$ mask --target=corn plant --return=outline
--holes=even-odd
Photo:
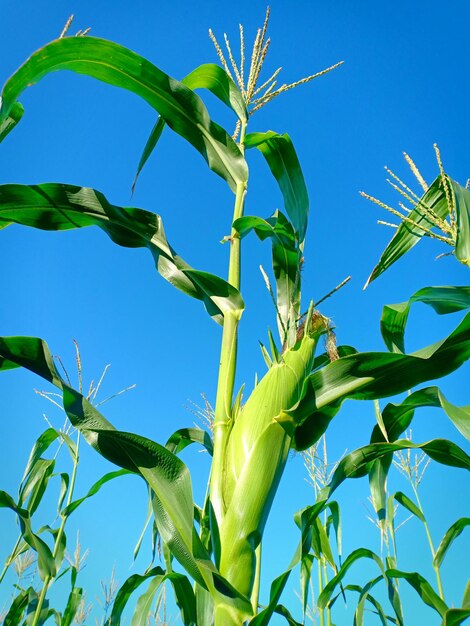
[[[0,491],[0,507],[9,509],[15,513],[19,523],[20,531],[0,574],[0,585],[13,569],[16,575],[15,594],[5,612],[4,621],[6,625],[23,623],[23,619],[33,626],[41,624],[51,617],[63,626],[86,620],[91,609],[87,605],[82,587],[77,586],[77,579],[88,555],[88,550],[82,551],[78,535],[73,555],[68,554],[67,525],[71,515],[86,501],[98,493],[104,485],[128,472],[123,469],[107,473],[94,483],[84,496],[77,497],[76,482],[79,469],[81,433],[72,428],[68,419],[62,428],[55,428],[46,417],[49,426],[36,440],[28,459],[16,498],[4,491]],[[52,512],[55,518],[49,525],[42,526],[37,530],[36,514],[46,496],[55,487],[57,493],[57,510]],[[70,577],[70,589],[65,606],[62,610],[52,607],[48,597],[52,587],[66,575]],[[92,380],[85,396],[89,402],[97,402],[97,397],[109,366],[106,366],[96,384]],[[75,343],[78,380],[78,390],[83,391],[82,364],[79,347]],[[63,407],[57,402],[58,393],[36,391],[63,411]],[[71,384],[70,378],[59,357],[58,364],[63,370],[66,380]],[[65,467],[64,452],[71,466],[71,471]],[[127,389],[99,402],[101,404],[127,390]]]
[[[220,361],[212,433],[190,428],[178,431],[163,445],[134,433],[117,430],[79,390],[74,389],[60,373],[44,340],[33,337],[4,337],[0,339],[0,369],[27,368],[59,388],[68,419],[94,449],[115,464],[142,477],[149,486],[156,527],[161,541],[165,564],[130,577],[118,591],[108,623],[119,625],[129,596],[143,584],[149,585],[139,600],[132,624],[145,624],[149,613],[137,609],[151,604],[166,581],[172,586],[184,625],[209,626],[266,625],[275,612],[296,623],[279,600],[292,569],[310,560],[308,539],[313,525],[336,487],[346,478],[367,474],[373,462],[397,450],[417,445],[435,459],[469,469],[470,459],[456,444],[440,440],[415,445],[397,438],[377,442],[342,460],[317,503],[297,516],[303,539],[288,569],[273,582],[268,604],[260,605],[261,549],[266,522],[291,450],[303,451],[320,439],[346,399],[369,400],[394,395],[430,379],[439,378],[455,370],[470,357],[470,317],[469,313],[448,337],[417,352],[360,352],[349,347],[335,346],[331,324],[311,299],[301,300],[302,268],[310,202],[302,171],[291,137],[271,131],[246,132],[255,112],[282,93],[333,69],[336,65],[291,84],[278,85],[278,69],[266,81],[260,76],[269,46],[268,15],[258,32],[247,71],[243,29],[239,64],[227,39],[228,62],[213,33],[212,37],[222,65],[202,64],[180,82],[131,50],[110,41],[82,35],[70,37],[65,33],[33,54],[4,85],[0,114],[0,135],[3,139],[20,120],[23,108],[18,100],[24,89],[55,70],[70,70],[130,91],[147,102],[158,114],[138,168],[139,173],[166,127],[186,139],[205,160],[209,168],[225,181],[233,196],[233,210],[227,209],[228,243],[227,279],[193,268],[169,245],[160,215],[145,210],[111,205],[100,191],[75,185],[52,183],[37,185],[0,185],[0,226],[15,224],[57,231],[96,225],[121,247],[148,247],[159,274],[180,291],[202,302],[209,316],[221,326]],[[270,239],[272,251],[272,275],[266,279],[273,301],[279,340],[268,331],[268,347],[261,346],[267,369],[250,393],[235,389],[238,332],[243,312],[241,257],[244,238],[253,233],[262,241]],[[285,210],[275,210],[270,216],[244,215],[249,176],[247,159],[252,148],[259,149],[281,190]],[[177,454],[193,441],[205,447],[213,456],[206,498],[201,507],[194,504],[190,472]],[[235,133],[227,131],[211,119],[208,109],[195,90],[207,89],[233,112]],[[469,306],[468,289],[450,287],[435,297],[435,307],[463,311]],[[383,324],[387,340],[396,342],[407,320],[391,311]],[[324,355],[321,348],[324,337],[330,347]],[[386,327],[393,314],[395,322]]]

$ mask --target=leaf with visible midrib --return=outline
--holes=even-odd
[[[157,270],[171,284],[188,295],[203,301],[208,312],[218,323],[222,323],[224,313],[230,310],[241,314],[244,305],[240,293],[223,279],[207,273],[194,270],[173,250],[166,238],[161,217],[156,214],[136,208],[124,208],[110,204],[102,193],[90,188],[54,183],[31,186],[13,184],[0,186],[0,227],[15,223],[45,230],[66,230],[95,225],[99,227],[117,244],[128,248],[147,247],[153,256]]]
[[[92,37],[65,37],[48,44],[34,53],[13,75],[4,86],[0,116],[0,128],[11,113],[18,97],[26,87],[37,82],[50,72],[66,69],[89,76],[132,92],[144,99],[158,112],[169,126],[194,146],[205,159],[211,169],[226,180],[233,192],[238,184],[247,180],[247,165],[238,147],[225,130],[212,121],[203,102],[192,90],[163,72],[145,58],[122,46],[106,40]]]

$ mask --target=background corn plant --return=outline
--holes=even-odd
[[[357,363],[355,356],[325,370],[332,373],[324,380],[318,375],[307,385],[299,406],[293,411],[301,392],[298,380],[306,376],[313,365],[312,358],[317,336],[327,331],[327,323],[321,317],[308,315],[302,338],[297,336],[300,313],[296,295],[300,285],[299,272],[306,219],[305,191],[288,138],[275,135],[245,136],[246,147],[260,147],[284,193],[285,209],[292,225],[279,213],[267,221],[261,217],[239,219],[228,237],[232,250],[236,250],[239,239],[253,230],[262,238],[273,237],[275,272],[280,286],[277,305],[280,343],[267,358],[271,370],[242,410],[226,446],[226,421],[240,410],[237,401],[232,408],[233,380],[227,385],[233,371],[233,361],[229,351],[243,304],[234,288],[238,288],[236,252],[232,256],[229,287],[222,279],[189,269],[166,243],[158,218],[142,212],[122,210],[108,203],[98,194],[82,188],[58,186],[29,189],[14,187],[5,188],[3,219],[49,228],[70,227],[70,211],[74,212],[74,227],[98,222],[118,244],[149,247],[161,273],[182,290],[202,300],[211,315],[218,320],[224,315],[225,347],[216,413],[215,441],[219,456],[212,474],[212,509],[205,512],[211,520],[215,561],[223,576],[247,597],[256,587],[256,549],[276,483],[280,476],[290,445],[301,448],[314,443],[344,395],[357,393],[353,371],[343,388],[344,363]],[[246,175],[243,159],[227,135],[209,123],[198,101],[186,90],[145,65],[145,73],[161,87],[163,81],[177,97],[169,113],[167,92],[147,95],[169,124],[186,137],[206,158],[211,168],[225,179],[235,195],[235,218],[240,215]],[[181,519],[181,499],[189,499],[186,485],[176,502],[166,501],[162,505],[171,512],[167,540],[174,553],[203,585],[210,587],[215,578],[198,559],[205,560],[204,552],[195,555],[190,532],[191,507],[186,508],[186,521],[176,530],[170,527],[176,518]],[[66,48],[83,50],[90,42],[90,65],[97,58],[136,58],[111,45],[79,39],[66,39],[49,48],[53,56]],[[251,611],[243,597],[228,603],[226,590],[215,587],[211,592],[219,607],[221,623],[238,622]],[[445,360],[441,358],[438,347],[433,363],[445,373],[466,357],[459,342],[466,341],[466,326],[446,346]],[[219,70],[212,70],[217,90],[240,116],[243,110],[235,88]],[[79,397],[68,389],[67,404],[71,418],[88,419],[90,413],[96,427],[97,416],[88,405],[76,406]],[[290,149],[288,173],[301,193],[292,199],[286,190],[285,173],[276,169],[281,152]],[[18,117],[19,107],[13,103],[16,95],[13,81],[4,93],[3,105],[6,123],[10,125],[9,114]],[[258,473],[266,479],[252,495],[254,503],[244,496],[249,492],[238,486]],[[46,368],[29,363],[31,367],[63,387],[50,360],[46,357]],[[4,355],[7,367],[14,363],[29,364],[15,356],[16,346],[6,341]],[[393,386],[379,390],[372,384],[362,395],[372,398],[376,393],[385,395],[406,388]],[[416,374],[413,384],[429,377],[429,372],[420,373],[415,360],[409,360],[409,370]],[[266,405],[265,398],[273,399],[273,392],[281,387],[272,383],[274,377],[282,380],[283,396],[275,397],[272,407]],[[19,215],[19,207],[39,206],[43,202],[41,213]],[[39,76],[24,71],[15,84],[28,84]],[[380,357],[386,364],[408,362],[399,355]],[[271,455],[274,441],[278,441],[278,458],[268,458],[262,447],[267,446]],[[328,401],[320,406],[311,391],[324,393]],[[254,427],[251,415],[260,413],[260,406],[266,411],[265,420],[258,419]],[[190,117],[181,112],[181,101],[194,107]],[[292,371],[298,377],[290,390],[287,374]],[[218,551],[218,538],[222,543],[237,552]],[[104,434],[98,446],[109,456]],[[83,71],[85,55],[74,68]],[[368,367],[368,357],[360,357],[361,366]],[[156,447],[153,454],[164,454],[164,459],[172,458]],[[252,460],[256,470],[244,468]],[[112,458],[123,464],[130,463],[123,458]],[[232,475],[224,468],[228,458]],[[237,554],[244,560],[233,566]],[[330,390],[339,386],[339,390],[328,397]],[[58,204],[63,212],[51,211]],[[374,370],[383,363],[373,361]],[[140,73],[143,61],[139,60],[137,66]],[[186,547],[181,552],[181,536]],[[237,506],[230,507],[233,497]],[[279,260],[279,247],[284,256]],[[13,106],[8,112],[10,98]]]

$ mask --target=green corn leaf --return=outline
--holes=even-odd
[[[443,622],[442,620],[441,626],[460,626],[470,615],[470,609],[451,608],[446,611],[443,617]]]
[[[242,238],[253,230],[262,241],[269,237],[272,242],[272,261],[276,284],[276,311],[278,319],[278,327],[282,343],[291,348],[296,342],[297,321],[300,316],[300,302],[301,280],[300,274],[302,261],[302,254],[299,248],[292,225],[281,212],[276,211],[271,218],[264,219],[252,216],[244,216],[234,221],[233,227]]]
[[[389,305],[384,305],[381,320],[381,332],[385,343],[388,349],[392,352],[405,353],[404,338],[405,329],[411,305],[416,302],[421,302],[432,307],[436,313],[442,315],[465,310],[470,308],[470,287],[462,286],[445,286],[441,287],[430,287],[424,288],[415,293],[407,302]]]
[[[37,603],[38,596],[35,590],[31,586],[25,590],[21,590],[13,600],[7,613],[4,618],[3,626],[19,626],[22,622],[24,614],[28,606],[30,606],[35,600]]]
[[[17,185],[0,185],[0,224],[16,223],[45,230],[67,230],[95,225],[99,227],[118,245],[131,248],[140,247],[147,247],[152,255],[158,272],[175,287],[187,294],[202,301],[210,315],[221,324],[224,312],[236,311],[240,316],[243,309],[243,301],[238,291],[224,280],[213,275],[192,270],[171,247],[166,238],[160,216],[150,212],[134,208],[123,208],[110,204],[101,193],[90,188],[51,183],[33,186]]]
[[[386,571],[387,577],[394,578],[403,578],[414,588],[424,603],[437,611],[443,618],[448,608],[445,603],[434,590],[427,580],[417,572],[405,572],[394,569],[390,569]]]
[[[60,622],[60,626],[71,626],[73,622],[83,596],[83,588],[73,588],[70,593]]]
[[[209,590],[215,601],[226,607],[227,613],[239,619],[247,619],[252,613],[251,604],[247,597],[239,593],[215,568],[193,526],[194,512],[191,482],[189,472],[183,462],[166,448],[150,440],[135,434],[116,430],[85,397],[65,383],[58,373],[47,345],[38,338],[0,338],[0,370],[24,366],[62,389],[64,408],[71,423],[82,432],[88,443],[104,457],[130,471],[140,474],[154,491],[152,502],[159,533],[164,543],[194,579]]]
[[[419,204],[407,217],[417,223],[416,227],[407,221],[402,222],[391,241],[386,248],[366,283],[365,287],[387,269],[396,261],[418,243],[425,232],[420,226],[421,225],[428,229],[432,229],[433,225]],[[455,255],[460,262],[468,266],[470,261],[470,192],[448,176],[445,177],[450,188],[455,205],[457,228]],[[421,199],[421,202],[427,204],[438,217],[445,219],[449,214],[449,209],[441,174],[434,181]]]
[[[447,178],[451,186],[455,203],[455,208],[457,227],[457,232],[455,252],[456,258],[463,264],[470,267],[470,190],[463,187],[449,177]]]
[[[240,91],[228,74],[221,67],[214,64],[205,64],[200,66],[182,79],[181,83],[192,90],[203,88],[207,89],[234,111],[239,119],[246,122],[247,118],[246,104]],[[137,170],[132,187],[133,192],[137,181],[137,180],[143,168],[159,140],[166,124],[163,118],[160,115],[156,123],[151,132],[143,151]]]
[[[420,241],[425,232],[419,225],[431,230],[434,226],[419,205],[408,214],[408,218],[416,223],[416,227],[407,221],[402,222],[396,231],[392,239],[382,254],[378,263],[373,270],[366,283],[364,289],[374,280]],[[442,186],[442,179],[440,174],[433,182],[422,197],[421,202],[426,204],[438,217],[445,219],[449,213],[445,192]]]
[[[359,600],[355,612],[353,626],[363,626],[365,606],[366,601],[367,601],[374,606],[382,624],[386,626],[387,624],[387,618],[380,604],[369,592],[377,583],[383,580],[383,576],[378,576],[367,583],[362,587],[355,585],[346,585],[345,590],[359,592]],[[391,623],[400,623],[394,618],[390,618]],[[332,606],[332,601],[329,605]]]
[[[470,579],[467,583],[464,593],[462,601],[462,607],[466,609],[470,609]]]
[[[146,581],[151,579],[157,576],[161,578],[165,575],[165,571],[159,567],[155,567],[145,574],[144,575],[134,574],[127,578],[116,594],[110,618],[109,619],[109,626],[119,626],[121,622],[121,616],[131,596],[138,587]]]
[[[301,539],[287,570],[275,579],[271,585],[269,604],[250,621],[249,626],[267,626],[273,614],[276,610],[278,603],[292,570],[300,563],[301,569],[306,569],[311,561],[311,556],[309,553],[312,543],[312,534],[311,530],[314,523],[322,509],[320,504],[313,512],[313,507],[308,507],[297,512],[294,517],[294,521],[301,531]]]
[[[122,469],[116,471],[110,472],[106,474],[92,485],[92,486],[88,491],[86,495],[72,502],[62,510],[61,514],[67,517],[81,505],[84,501],[98,493],[103,485],[114,479],[132,473],[126,469]]]
[[[50,548],[37,534],[33,533],[31,526],[30,515],[28,511],[19,507],[11,497],[4,491],[0,491],[0,508],[9,508],[15,512],[18,518],[21,530],[22,538],[38,555],[38,568],[39,574],[42,580],[55,575],[56,571],[56,566]]]
[[[194,593],[187,577],[176,573],[169,573],[167,574],[154,574],[145,593],[139,597],[132,617],[131,626],[147,626],[152,607],[153,602],[156,595],[165,581],[169,580],[173,587],[176,601],[180,609],[182,621],[185,626],[192,626],[196,624],[196,607]]]
[[[275,579],[271,585],[270,592],[270,597],[268,606],[261,611],[249,622],[249,626],[268,626],[271,618],[278,604],[279,599],[284,589],[290,574],[290,570],[288,570]]]
[[[184,428],[178,430],[170,436],[165,445],[168,450],[174,454],[177,454],[192,443],[198,443],[203,446],[206,451],[212,456],[213,452],[213,443],[209,434],[200,428]]]
[[[0,112],[0,124],[9,116],[18,97],[27,86],[38,81],[50,72],[65,69],[90,76],[109,84],[126,89],[141,97],[156,110],[170,127],[195,147],[205,159],[211,169],[226,180],[232,190],[236,190],[237,185],[247,181],[247,166],[242,154],[233,140],[221,127],[212,122],[202,101],[192,90],[163,72],[147,60],[130,50],[113,42],[91,37],[65,37],[48,44],[33,54],[5,84],[2,95],[2,106]]]
[[[447,338],[428,347],[408,355],[392,353],[358,353],[340,358],[313,373],[306,381],[301,398],[297,406],[286,412],[285,419],[295,431],[293,446],[301,450],[310,446],[321,436],[345,399],[374,399],[397,394],[428,380],[444,376],[458,368],[470,357],[470,314],[467,314],[461,323]]]
[[[387,434],[388,441],[393,441],[399,437],[409,426],[414,416],[414,410],[423,407],[441,407],[462,435],[468,440],[470,440],[470,406],[458,407],[450,403],[445,397],[438,387],[433,386],[421,389],[407,396],[400,404],[388,403],[381,414]],[[372,431],[371,442],[384,441],[384,437],[377,426]]]
[[[247,122],[248,115],[245,101],[238,87],[223,68],[215,64],[203,64],[184,77],[181,82],[187,87],[193,90],[198,89],[207,89],[234,111],[240,121]]]
[[[284,617],[289,626],[303,626],[303,623],[301,623],[294,619],[291,614],[288,610],[284,605],[277,605],[274,611],[275,613]]]
[[[398,440],[392,443],[382,443],[370,444],[360,448],[349,454],[341,460],[330,482],[330,494],[347,478],[358,478],[364,476],[368,471],[370,463],[388,454],[405,449],[420,449],[434,460],[445,465],[466,469],[470,469],[470,457],[458,446],[452,442],[444,439],[436,439],[420,444],[415,444],[408,440]]]
[[[36,463],[53,442],[57,439],[61,437],[61,433],[54,428],[50,427],[39,436],[34,445],[29,457],[21,482],[24,483]]]
[[[440,567],[451,545],[457,537],[461,534],[465,527],[470,525],[470,518],[460,518],[448,529],[440,543],[435,555],[433,562],[434,567]]]
[[[342,530],[340,513],[339,504],[335,501],[330,501],[327,506],[330,510],[333,527],[335,531],[335,536],[338,554],[341,564],[342,544]]]
[[[67,494],[70,482],[70,478],[69,474],[64,472],[59,474],[60,478],[60,484],[61,482],[58,501],[57,507],[57,511],[58,515],[60,515],[63,503]]]
[[[303,619],[305,620],[308,602],[309,589],[311,580],[313,563],[314,558],[312,554],[308,554],[304,556],[301,562],[300,569],[300,591],[301,589],[300,597],[302,608]]]
[[[395,500],[414,515],[421,521],[425,524],[425,518],[422,512],[416,504],[402,492],[398,491],[393,496]]]
[[[253,133],[246,135],[244,144],[246,148],[258,148],[265,158],[271,171],[278,183],[283,196],[285,209],[294,227],[299,243],[302,244],[305,238],[308,219],[309,205],[308,193],[300,164],[291,139],[287,134],[279,134],[272,131],[264,133]]]
[[[0,142],[2,142],[5,138],[18,123],[21,119],[24,113],[24,109],[22,105],[17,101],[12,107],[9,113],[0,123]]]
[[[55,464],[54,460],[48,460],[39,458],[35,463],[31,469],[26,480],[21,485],[18,498],[18,506],[27,509],[31,515],[35,512],[41,501],[54,470]]]
[[[164,119],[160,116],[159,116],[150,134],[145,146],[139,162],[135,176],[133,182],[131,190],[134,194],[136,184],[141,172],[148,160],[156,146],[166,125]]]
[[[351,566],[357,561],[364,558],[370,559],[376,562],[383,575],[385,570],[382,561],[379,556],[370,550],[364,548],[360,548],[353,551],[345,560],[337,574],[330,580],[319,595],[317,602],[319,608],[323,609],[329,606],[329,602],[336,588],[344,578]]]

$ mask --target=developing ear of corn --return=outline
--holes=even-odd
[[[266,520],[283,472],[290,448],[292,432],[278,421],[279,415],[295,406],[300,397],[305,379],[311,371],[318,338],[326,331],[326,320],[319,314],[312,315],[310,310],[305,327],[299,331],[300,338],[294,346],[283,353],[278,362],[274,362],[237,415],[228,441],[223,471],[225,484],[225,514],[219,530],[221,550],[220,568],[221,574],[242,593],[248,596],[252,593],[256,568],[256,550],[260,544]]]

